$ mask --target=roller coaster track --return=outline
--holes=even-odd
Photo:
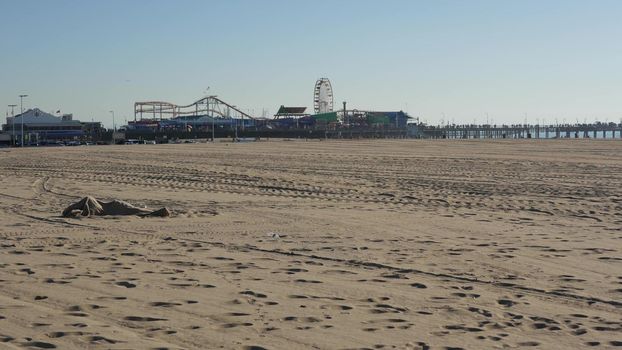
[[[213,95],[209,95],[199,99],[192,103],[187,105],[178,105],[164,101],[149,101],[135,102],[134,107],[134,119],[142,119],[144,114],[150,115],[155,119],[159,119],[174,118],[180,116],[198,115],[204,113],[213,115],[216,114],[222,117],[232,117],[231,113],[235,114],[235,118],[250,119],[255,120],[255,118],[236,107]],[[227,113],[223,113],[226,108]]]

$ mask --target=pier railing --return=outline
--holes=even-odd
[[[554,125],[471,125],[449,125],[437,126],[419,125],[417,128],[417,136],[422,138],[467,139],[482,139],[487,138],[500,139],[533,138],[537,139],[544,138],[548,139],[553,138],[622,138],[622,124],[608,123],[598,123],[594,124],[576,124]]]

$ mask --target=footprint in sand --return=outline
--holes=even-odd
[[[501,299],[497,300],[498,304],[508,307],[512,307],[515,303],[514,301],[507,299]]]
[[[476,307],[470,307],[469,306],[468,311],[480,314],[481,315],[487,317],[492,317],[492,313],[489,311],[484,309],[480,309]]]
[[[221,326],[221,327],[226,329],[233,328],[240,326],[253,326],[253,324],[248,322],[239,322],[235,323],[226,323]]]
[[[16,339],[12,337],[7,335],[0,335],[0,342],[9,342],[11,341]]]
[[[247,295],[253,296],[259,298],[266,298],[267,296],[267,295],[260,293],[254,292],[250,290],[246,290],[248,291],[243,291],[238,294]]]
[[[127,316],[123,318],[125,319],[124,320],[140,322],[149,322],[162,321],[166,321],[168,320],[163,318],[159,318],[144,316],[146,317],[138,316]]]
[[[135,288],[137,285],[133,283],[126,281],[122,281],[114,283],[118,286],[119,286],[127,288]]]
[[[331,309],[345,311],[354,309],[353,308],[353,307],[346,305],[340,305],[328,304],[326,305],[322,305],[321,304],[320,309]]]
[[[154,307],[170,307],[183,305],[184,304],[173,302],[152,302],[148,304]]]
[[[55,331],[57,332],[52,332],[47,334],[48,337],[51,338],[61,338],[68,335],[78,335],[76,336],[84,335],[84,333],[82,332],[73,332]]]
[[[540,345],[540,343],[535,341],[528,341],[524,342],[519,342],[518,345],[524,347],[535,347]]]
[[[57,348],[57,346],[51,343],[44,342],[38,341],[29,341],[21,344],[22,346],[27,347],[38,349],[53,349]]]
[[[316,284],[323,283],[322,281],[314,280],[313,280],[298,279],[293,282],[302,283],[311,283]]]
[[[67,326],[69,326],[79,328],[84,328],[88,327],[88,325],[84,323],[73,323],[71,324],[67,324]]]
[[[94,344],[115,344],[119,342],[119,341],[108,338],[101,336],[96,335],[88,337],[89,342],[93,343]]]

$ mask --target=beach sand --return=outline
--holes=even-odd
[[[0,347],[47,349],[421,349],[601,349],[622,347],[622,141],[569,140],[473,141],[278,141],[272,142],[197,144],[65,147],[0,150]],[[174,214],[169,218],[108,217],[61,218],[65,206],[87,195],[103,200],[118,199],[149,208],[168,207]]]

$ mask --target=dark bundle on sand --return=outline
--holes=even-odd
[[[62,214],[63,217],[72,217],[80,215],[85,216],[127,215],[132,215],[144,217],[168,217],[171,213],[166,207],[155,211],[136,207],[124,201],[114,200],[110,202],[102,202],[91,196],[87,196],[77,202],[72,204],[65,209]]]

